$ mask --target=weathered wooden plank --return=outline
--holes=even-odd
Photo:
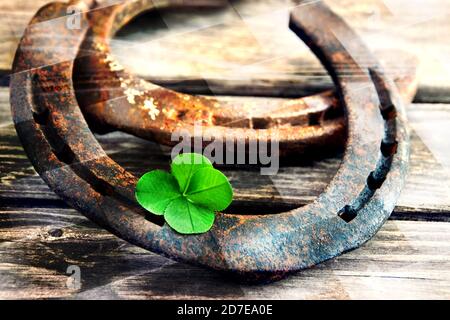
[[[404,190],[393,215],[393,219],[402,219],[427,220],[432,219],[448,221],[450,217],[450,207],[449,164],[444,161],[449,158],[437,152],[447,149],[447,140],[442,138],[431,141],[422,126],[425,122],[427,128],[433,128],[434,132],[439,132],[438,137],[447,137],[445,130],[450,130],[450,105],[428,105],[414,104],[408,108],[412,128],[418,127],[421,136],[412,131],[411,169]],[[237,213],[249,212],[266,213],[283,211],[310,203],[323,191],[339,167],[340,157],[317,160],[300,159],[298,164],[292,163],[281,167],[277,175],[269,177],[260,175],[260,171],[255,168],[238,169],[231,167],[222,168],[230,179],[235,191],[234,205],[230,210]],[[0,119],[8,117],[0,128],[0,201],[16,207],[46,207],[65,206],[58,198],[35,173],[24,152],[17,137],[9,116],[8,96],[5,89],[0,89]],[[136,175],[141,175],[147,171],[156,168],[167,169],[170,161],[170,149],[121,133],[112,133],[104,136],[99,136],[99,140],[107,152],[115,160]],[[434,153],[422,142],[421,135],[431,147]]]
[[[38,0],[34,1],[24,0],[19,0],[15,1],[0,1],[0,19],[2,22],[0,25],[0,70],[7,71],[11,70],[11,67],[13,59],[18,43],[27,24],[38,8],[49,2],[46,0]]]
[[[0,279],[0,299],[23,298],[98,298],[178,299],[183,298],[234,299],[318,299],[322,298],[341,299],[450,299],[450,224],[442,222],[389,221],[374,239],[361,248],[280,282],[265,286],[240,285],[213,272],[174,262],[132,246],[99,229],[57,198],[35,173],[20,145],[11,124],[7,89],[0,90]],[[157,33],[140,34],[133,30],[143,22],[130,26],[125,39],[136,41],[157,39],[139,51],[128,52],[122,41],[117,42],[116,56],[128,55],[123,64],[135,61],[145,76],[184,90],[198,91],[229,92],[236,94],[295,95],[330,86],[329,79],[307,51],[300,55],[290,55],[298,45],[277,22],[285,19],[284,1],[266,0],[247,6],[244,1],[233,2],[234,15],[217,11],[199,12],[196,19],[188,12],[164,13],[159,19],[167,28],[144,21],[146,28],[157,25]],[[329,1],[375,47],[399,47],[418,54],[425,60],[418,99],[424,101],[449,101],[446,57],[448,57],[448,9],[443,0],[428,1],[411,14],[403,16],[404,10],[415,6],[408,5],[396,10],[398,3],[390,0],[342,1]],[[408,110],[413,130],[411,173],[393,216],[394,219],[419,219],[449,221],[450,215],[449,168],[446,139],[449,135],[450,105],[413,105]],[[289,165],[282,168],[279,175],[270,179],[262,177],[257,172],[224,168],[236,189],[236,213],[248,206],[266,208],[271,201],[272,213],[309,203],[321,192],[339,166],[339,157],[320,161],[304,161],[299,165]],[[138,174],[155,167],[168,168],[168,150],[124,134],[115,133],[98,138],[109,154],[128,169]],[[13,53],[18,39],[32,12],[47,0],[31,1],[20,0],[13,2],[0,1],[0,16],[4,22],[0,27],[0,69],[7,70]],[[70,264],[81,267],[82,290],[67,288],[67,268]],[[209,24],[211,28],[190,33],[189,38],[179,34]],[[269,20],[263,13],[274,12],[273,5],[278,5],[281,19],[271,13]],[[202,41],[197,52],[188,47],[196,39]],[[224,46],[216,49],[214,39],[224,38]],[[288,55],[281,49],[292,40]],[[386,26],[397,26],[392,30],[386,31]],[[376,23],[379,11],[381,22]]]
[[[143,16],[124,29],[113,43],[114,53],[119,60],[132,71],[154,81],[179,90],[201,93],[289,96],[296,96],[331,87],[331,81],[322,68],[306,47],[287,28],[288,11],[299,1],[293,0],[265,0],[261,1],[235,1],[221,9],[164,11]],[[448,61],[450,54],[450,6],[446,0],[423,1],[412,4],[404,0],[326,0],[328,4],[351,24],[374,50],[387,49],[399,49],[417,55],[421,60],[419,92],[417,102],[450,102],[450,65]],[[0,17],[4,22],[0,27],[0,70],[10,70],[13,55],[19,39],[27,22],[33,14],[46,0],[32,1],[19,0],[12,3],[0,3]],[[391,53],[392,68],[402,69],[402,55]]]
[[[174,262],[130,245],[95,226],[72,209],[31,209],[2,208],[0,214],[0,299],[60,298],[103,299],[179,299],[183,298],[218,299],[433,299],[450,299],[450,223],[440,222],[389,221],[372,240],[358,249],[340,257],[294,275],[283,281],[263,286],[252,286],[239,284],[212,271]],[[67,286],[68,275],[66,271],[69,266],[79,266],[81,273],[81,286],[79,290]]]

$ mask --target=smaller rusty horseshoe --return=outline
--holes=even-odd
[[[79,104],[92,129],[101,132],[116,130],[127,132],[146,139],[172,146],[179,142],[171,139],[172,133],[181,128],[187,132],[190,137],[195,137],[194,123],[200,123],[206,136],[223,141],[238,137],[247,144],[260,139],[267,141],[276,136],[279,142],[282,156],[303,153],[314,154],[334,151],[343,147],[346,140],[346,126],[344,116],[334,92],[329,91],[313,96],[288,100],[272,100],[258,101],[240,98],[193,96],[166,89],[134,76],[126,71],[110,52],[109,42],[114,33],[138,14],[156,7],[152,1],[125,2],[100,10],[94,10],[88,15],[90,30],[83,44],[75,64],[74,79],[75,90]],[[414,67],[409,74],[398,76],[396,82],[406,102],[410,102],[415,91]],[[158,7],[163,7],[167,4],[161,3]]]
[[[11,105],[16,129],[28,155],[39,174],[55,192],[89,218],[129,242],[176,260],[197,264],[238,275],[247,280],[273,280],[329,259],[359,246],[373,236],[390,215],[402,188],[409,157],[409,142],[403,103],[393,83],[383,72],[364,44],[352,30],[321,1],[298,7],[292,12],[290,27],[311,49],[324,65],[332,77],[345,112],[348,128],[348,138],[342,163],[336,175],[325,191],[314,203],[285,213],[268,215],[235,215],[218,213],[214,227],[208,233],[191,236],[180,235],[167,226],[151,222],[135,201],[134,192],[137,179],[107,156],[88,127],[76,99],[72,79],[74,61],[90,27],[85,15],[81,29],[69,29],[64,26],[68,4],[51,3],[38,12],[26,30],[16,54],[11,82]],[[99,10],[93,2],[89,8]],[[327,21],[325,25],[316,22]]]

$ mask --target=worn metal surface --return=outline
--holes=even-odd
[[[125,2],[99,10],[92,11],[89,15],[90,31],[84,42],[75,66],[74,79],[77,97],[82,110],[93,130],[104,132],[112,130],[121,130],[146,139],[173,146],[180,141],[172,138],[172,133],[177,130],[181,130],[194,139],[200,135],[207,141],[211,140],[224,141],[233,139],[243,144],[249,144],[258,140],[269,141],[275,137],[279,142],[282,155],[305,153],[330,153],[344,146],[346,138],[346,127],[343,112],[333,92],[329,91],[318,95],[296,99],[275,101],[270,99],[263,105],[237,99],[230,101],[213,97],[193,96],[176,92],[145,81],[131,74],[124,69],[111,53],[110,40],[116,31],[136,16],[146,10],[166,7],[170,2],[139,1],[132,4]],[[408,74],[397,81],[406,101],[410,102],[416,89],[415,74]],[[202,124],[202,131],[195,131],[194,123]]]
[[[149,219],[134,199],[134,190],[137,179],[114,162],[106,155],[88,128],[77,102],[72,81],[74,59],[89,27],[88,21],[84,15],[82,29],[72,30],[66,29],[64,15],[68,6],[60,3],[51,4],[40,10],[26,31],[16,55],[11,83],[11,103],[16,129],[28,155],[39,174],[57,194],[88,217],[127,241],[174,259],[210,267],[217,270],[230,272],[246,280],[275,280],[287,274],[316,264],[357,247],[372,237],[390,215],[401,190],[406,173],[409,155],[409,144],[403,104],[393,83],[384,76],[378,64],[352,30],[323,4],[318,2],[295,8],[291,18],[291,27],[313,51],[327,68],[338,89],[348,122],[348,138],[343,162],[338,172],[324,193],[312,204],[285,213],[273,215],[237,215],[219,214],[211,231],[202,235],[186,236],[178,234],[167,226]],[[318,25],[316,21],[327,21],[325,25]]]

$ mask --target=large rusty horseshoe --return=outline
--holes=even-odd
[[[11,82],[11,104],[16,129],[28,155],[39,174],[57,194],[88,217],[120,237],[134,244],[176,260],[197,264],[238,275],[247,280],[277,279],[287,274],[319,263],[357,247],[371,238],[390,215],[401,190],[407,169],[409,154],[409,143],[403,103],[392,81],[384,75],[379,65],[356,34],[337,16],[321,2],[311,2],[297,7],[292,13],[290,27],[312,50],[331,74],[346,113],[348,125],[348,138],[342,165],[324,193],[312,204],[285,213],[268,215],[235,215],[218,213],[214,227],[208,233],[190,236],[179,235],[168,226],[150,222],[135,200],[134,191],[137,179],[107,156],[89,129],[76,100],[72,80],[74,60],[89,28],[88,18],[84,15],[81,29],[65,28],[67,4],[53,2],[39,11],[27,29],[17,50]],[[317,25],[317,21],[328,21],[325,25]],[[82,2],[79,6],[90,6]]]
[[[240,98],[228,99],[217,97],[193,96],[176,92],[145,81],[127,72],[110,52],[110,38],[136,15],[155,7],[154,1],[127,1],[99,10],[94,10],[88,16],[90,27],[89,33],[82,45],[75,67],[74,78],[75,89],[80,106],[92,129],[101,132],[116,130],[124,131],[146,139],[173,146],[180,141],[171,139],[172,133],[181,128],[191,137],[195,137],[194,123],[199,123],[203,126],[202,134],[224,141],[238,137],[245,144],[260,139],[267,141],[276,135],[283,156],[302,153],[328,153],[340,148],[346,143],[346,128],[342,110],[337,102],[334,92],[330,91],[320,94],[297,99],[271,100],[258,101]],[[410,102],[415,91],[414,75],[404,74],[395,80],[405,101]],[[161,1],[156,7],[166,7],[171,1]],[[172,1],[172,5],[181,5],[179,1]]]

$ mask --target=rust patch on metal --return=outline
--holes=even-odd
[[[126,71],[112,55],[109,47],[110,39],[118,29],[140,13],[154,8],[152,1],[138,1],[132,5],[126,2],[100,10],[93,11],[89,14],[90,32],[84,41],[75,68],[75,88],[81,108],[92,128],[104,132],[119,130],[147,139],[171,146],[179,143],[170,139],[172,132],[182,129],[194,138],[195,133],[193,127],[194,123],[200,123],[207,133],[205,140],[214,140],[225,141],[229,138],[238,137],[246,144],[259,139],[270,140],[273,136],[279,141],[282,157],[292,154],[332,152],[343,147],[346,140],[346,124],[344,113],[333,92],[325,92],[318,95],[296,99],[275,101],[271,100],[259,106],[244,100],[234,99],[230,101],[213,97],[193,96],[166,89],[138,78]],[[397,80],[406,100],[412,100],[411,89],[403,84],[410,83],[414,75],[409,75]]]
[[[91,28],[87,15],[83,15],[82,29],[67,30],[63,18],[68,5],[59,3],[50,4],[39,11],[25,32],[16,54],[11,82],[11,104],[16,130],[31,161],[40,175],[58,195],[89,218],[120,237],[134,244],[176,260],[207,266],[216,270],[231,272],[246,281],[261,281],[274,280],[334,257],[359,246],[373,236],[389,216],[400,193],[407,170],[409,155],[409,141],[403,102],[394,84],[383,72],[378,63],[353,31],[321,2],[299,6],[292,12],[290,27],[311,49],[327,69],[335,82],[348,123],[348,137],[343,161],[338,172],[323,194],[312,204],[282,214],[242,216],[219,214],[212,230],[202,235],[186,236],[178,234],[158,220],[149,221],[134,197],[136,178],[108,157],[104,152],[89,129],[76,98],[72,80],[74,61]],[[180,102],[179,109],[192,102],[183,95],[156,89],[152,91],[153,105],[168,108],[164,99]],[[131,1],[132,10],[148,5],[150,1]],[[102,98],[111,96],[103,91],[99,93],[99,105],[105,104]],[[156,123],[159,117],[165,117],[164,112],[154,113]],[[157,141],[162,141],[166,131],[162,130]],[[127,113],[121,117],[131,117],[132,107]],[[357,63],[358,58],[365,62],[362,66]],[[317,21],[327,21],[318,26]],[[116,83],[117,77],[110,80]]]

